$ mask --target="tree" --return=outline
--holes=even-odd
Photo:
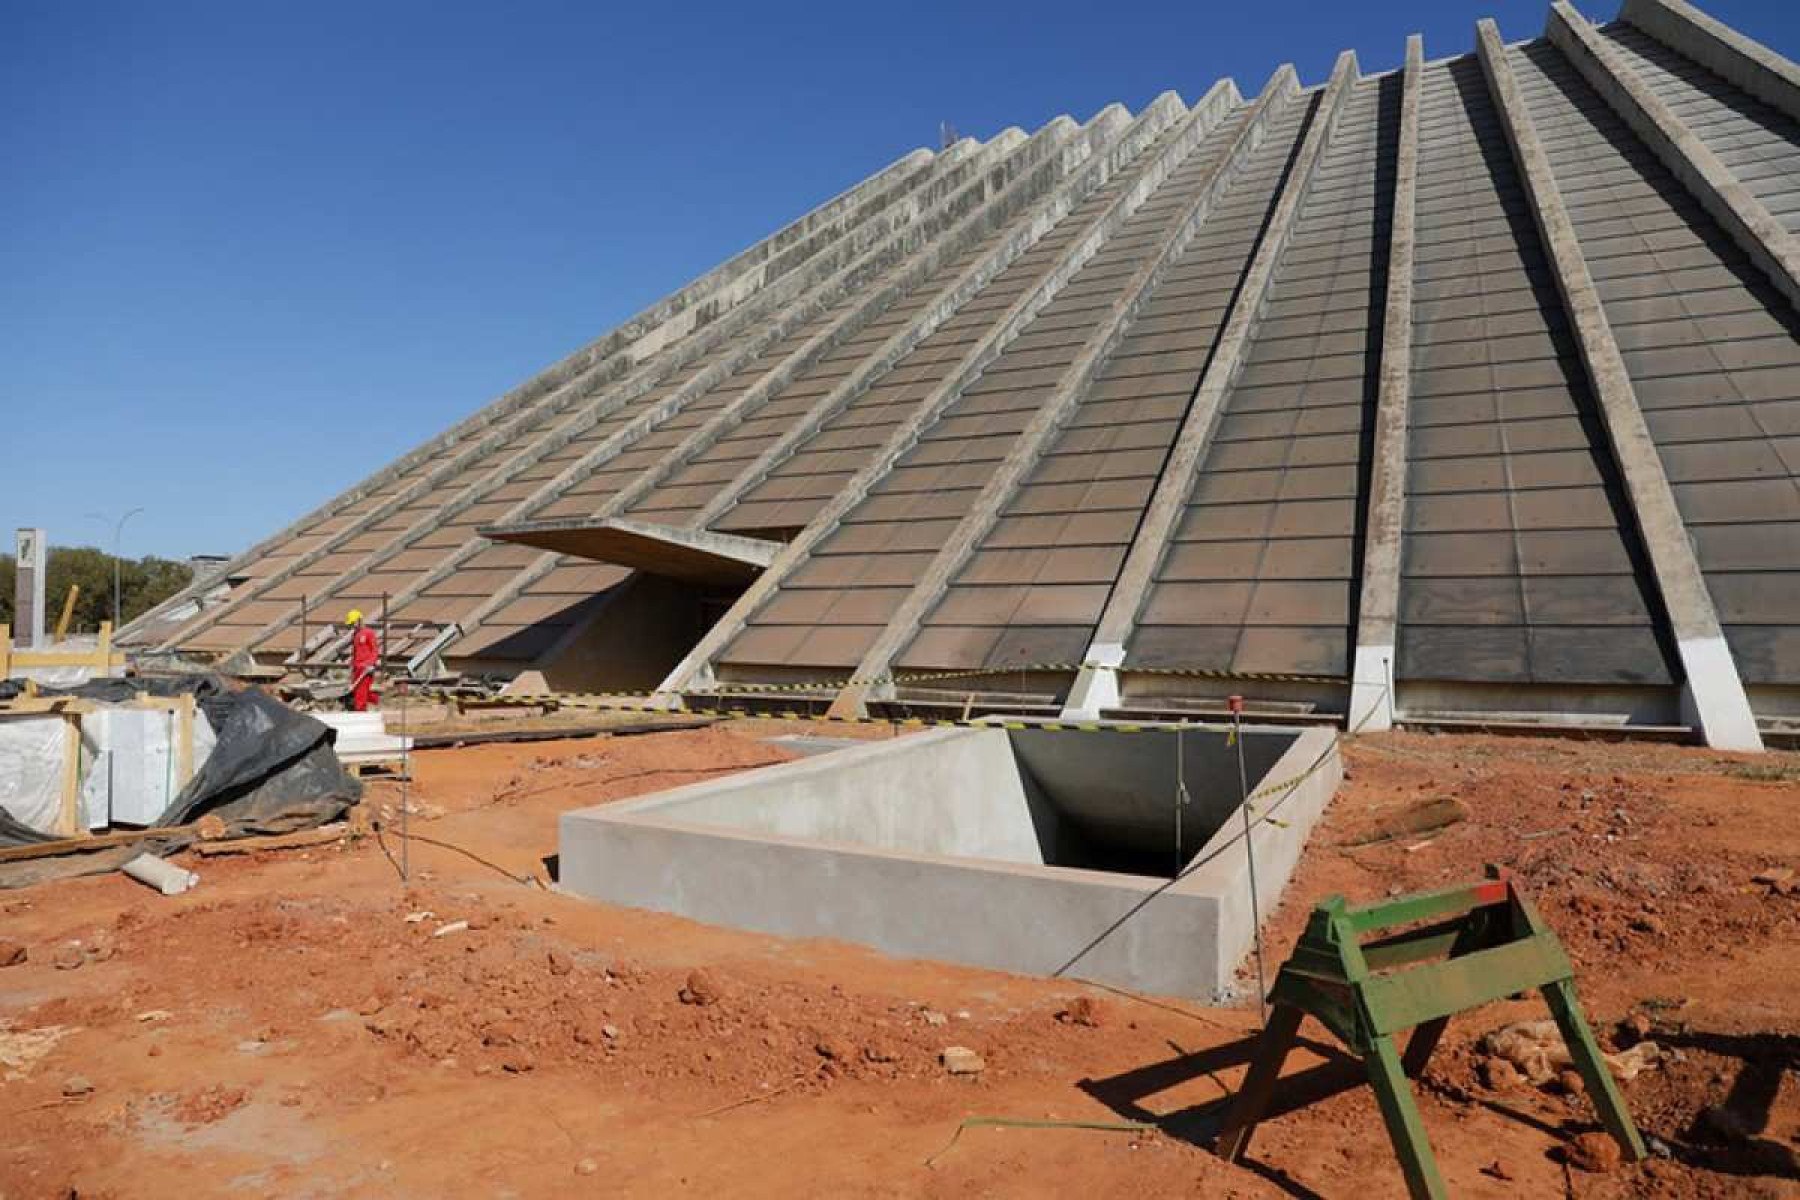
[[[55,625],[71,583],[81,588],[70,624],[71,633],[94,633],[101,622],[112,619],[114,559],[111,555],[93,547],[53,547],[49,550],[45,594],[47,631]],[[193,570],[186,562],[151,556],[136,560],[119,559],[121,624],[133,620],[186,586],[192,580]],[[15,585],[17,565],[13,555],[0,555],[0,623],[15,623]]]

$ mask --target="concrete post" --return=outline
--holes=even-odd
[[[1413,320],[1413,282],[1422,54],[1422,37],[1407,38],[1396,162],[1378,394],[1350,699],[1345,728],[1361,733],[1391,729],[1396,711],[1395,668],[1405,509]]]
[[[824,539],[920,436],[980,375],[1026,327],[1201,140],[1203,111],[1198,107],[1161,140],[1147,162],[1137,163],[1137,155],[1116,149],[1093,167],[1111,172],[1132,168],[1131,182],[1100,213],[1090,218],[1066,249],[1036,275],[1030,286],[1000,314],[890,435],[881,447],[794,539],[764,574],[741,596],[665,679],[658,692],[674,694],[713,682],[713,660],[745,627],[748,617],[771,598],[783,580]],[[1290,65],[1279,70],[1264,90],[1293,87]]]
[[[13,630],[14,645],[28,649],[38,649],[45,645],[47,553],[47,538],[42,528],[19,528],[16,532],[15,596]]]
[[[1681,120],[1565,0],[1558,0],[1551,9],[1545,33],[1594,89],[1722,227],[1792,305],[1800,309],[1800,243]]]
[[[1699,729],[1707,745],[1726,749],[1761,750],[1760,734],[1671,489],[1552,172],[1493,20],[1478,23],[1478,55],[1581,353],[1582,364],[1598,405],[1675,639],[1686,678],[1682,698],[1683,715]]]
[[[1117,673],[1124,660],[1126,647],[1155,571],[1164,556],[1225,400],[1243,365],[1272,283],[1315,169],[1359,71],[1353,51],[1340,54],[1330,80],[1218,338],[1216,348],[1198,384],[1098,624],[1062,714],[1065,719],[1094,720],[1102,707],[1118,704]]]
[[[1110,309],[1102,316],[1054,387],[1049,391],[977,497],[859,663],[854,675],[859,680],[885,679],[895,656],[916,638],[921,623],[994,526],[1007,505],[1087,391],[1156,286],[1199,229],[1244,162],[1261,143],[1268,123],[1292,101],[1298,88],[1287,87],[1277,92],[1265,91],[1256,109],[1240,126],[1228,150],[1221,155],[1182,212],[1167,227],[1158,244],[1116,294]],[[862,715],[870,684],[854,684],[841,690],[830,711],[835,716]]]
[[[1711,17],[1682,0],[1624,0],[1619,17],[1790,117],[1800,121],[1800,66]]]

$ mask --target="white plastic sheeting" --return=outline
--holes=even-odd
[[[95,672],[90,666],[78,666],[30,667],[13,666],[10,672],[12,679],[28,680],[48,688],[74,688],[94,678]]]
[[[9,673],[13,679],[29,680],[46,687],[61,688],[73,688],[108,673],[96,671],[90,664],[24,667],[14,663]],[[91,635],[77,635],[58,642],[48,642],[32,649],[33,653],[45,652],[75,656],[94,656],[98,649],[98,637]]]
[[[178,715],[168,710],[108,707],[81,714],[81,775],[78,818],[89,831],[117,824],[148,826],[158,820],[186,783],[177,777]],[[55,713],[0,717],[0,807],[25,826],[46,834],[57,834],[65,767],[66,718]],[[197,772],[213,751],[217,736],[203,711],[195,711],[193,766]]]
[[[4,808],[13,818],[39,832],[56,833],[64,776],[65,719],[56,715],[23,715],[0,718],[0,808]]]
[[[115,707],[83,714],[81,725],[84,766],[81,800],[83,821],[90,830],[114,824],[149,825],[157,821],[186,783],[177,776],[179,717],[174,711]],[[203,710],[195,712],[193,724],[193,767],[196,772],[211,753],[217,737]]]
[[[411,739],[391,735],[386,731],[384,714],[380,711],[365,712],[325,712],[310,714],[336,731],[334,749],[340,762],[347,764],[364,764],[397,761],[411,748]]]

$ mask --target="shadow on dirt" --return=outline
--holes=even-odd
[[[1247,1067],[1257,1048],[1257,1034],[1193,1054],[1171,1043],[1175,1056],[1109,1077],[1078,1081],[1078,1088],[1127,1119],[1153,1124],[1165,1134],[1210,1151],[1236,1093],[1219,1076],[1219,1072]],[[1324,1058],[1320,1064],[1283,1076],[1261,1120],[1268,1122],[1365,1083],[1361,1063],[1331,1044],[1301,1037],[1294,1048]],[[1222,1094],[1214,1100],[1165,1113],[1156,1113],[1145,1106],[1146,1099],[1203,1077],[1211,1078]],[[1239,1164],[1298,1200],[1320,1200],[1320,1195],[1285,1173],[1248,1156]]]

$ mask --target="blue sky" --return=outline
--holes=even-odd
[[[976,137],[1123,102],[1134,111],[1167,87],[1191,100],[1225,74],[1253,93],[1277,64],[1292,60],[1309,83],[1323,79],[1338,49],[1355,47],[1365,72],[1397,66],[1406,32],[1423,31],[1430,58],[1471,49],[1475,19],[1493,14],[1510,40],[1538,33],[1548,6],[1540,0],[1102,5],[1045,0],[987,5],[456,3],[0,3],[0,162],[0,404],[7,448],[0,529],[38,523],[60,544],[110,540],[93,514],[145,506],[123,538],[127,554],[234,552],[275,530],[720,260],[916,146],[934,144],[940,120]],[[1707,10],[1790,56],[1800,57],[1800,7],[1791,0],[1712,0]]]

